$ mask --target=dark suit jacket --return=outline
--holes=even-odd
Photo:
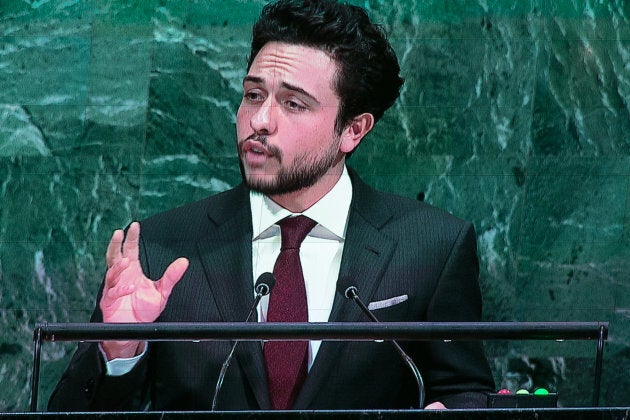
[[[339,276],[350,278],[365,302],[379,301],[407,294],[409,300],[374,312],[380,321],[479,321],[481,314],[476,238],[472,225],[426,204],[373,190],[352,173],[353,195],[343,256]],[[181,255],[190,259],[190,267],[176,287],[158,321],[242,322],[253,302],[252,231],[248,189],[240,187],[149,218],[141,223],[141,261],[148,278],[160,278],[168,264]],[[149,400],[151,410],[209,410],[218,373],[231,345],[227,342],[210,341],[197,343],[155,342],[150,344],[147,356],[128,374],[118,377],[105,376],[103,359],[94,343],[81,344],[49,401],[49,411],[142,409]],[[374,409],[417,407],[417,389],[412,376],[389,342],[345,342],[329,341],[322,344],[304,385],[294,405],[295,409]],[[401,343],[422,371],[427,391],[427,402],[442,401],[448,408],[485,406],[485,393],[493,391],[493,380],[480,342],[415,342]],[[262,349],[259,342],[241,342],[225,379],[218,405],[219,410],[270,409]],[[336,294],[329,321],[369,321],[355,304]],[[98,304],[91,321],[101,321]]]

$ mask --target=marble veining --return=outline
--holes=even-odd
[[[606,346],[601,400],[604,405],[629,406],[627,373],[630,369],[630,219],[628,215],[630,162],[630,10],[625,0],[548,1],[544,0],[358,1],[389,32],[406,80],[401,97],[351,159],[351,164],[375,187],[432,203],[474,223],[478,237],[485,319],[501,321],[610,321],[610,337]],[[241,96],[251,26],[264,0],[211,0],[202,2],[46,1],[3,0],[0,6],[0,330],[0,411],[28,410],[32,353],[31,334],[36,321],[87,321],[104,271],[104,251],[112,231],[151,214],[225,190],[240,182],[235,145],[235,117]],[[491,341],[486,344],[498,387],[543,386],[559,392],[562,406],[590,405],[595,343]],[[40,409],[72,354],[74,344],[46,343],[43,354]]]

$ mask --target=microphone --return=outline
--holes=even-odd
[[[358,290],[356,286],[352,285],[349,278],[343,277],[337,283],[337,291],[347,299],[352,299],[369,318],[374,322],[380,322],[364,303],[358,295]],[[419,407],[421,410],[424,406],[425,394],[425,389],[423,379],[419,370],[411,358],[401,347],[396,340],[392,340],[391,342],[400,356],[410,369],[416,381],[418,389]]]
[[[268,295],[275,285],[275,278],[273,274],[269,272],[265,272],[259,276],[255,284],[254,289],[256,293],[253,304],[246,318],[245,322],[249,322],[257,308],[262,297]],[[231,349],[221,368],[217,381],[212,401],[211,411],[215,411],[218,399],[218,395],[223,383],[223,381],[234,354],[237,345],[239,341],[235,340]]]

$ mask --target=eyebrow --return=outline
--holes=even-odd
[[[319,105],[320,103],[315,97],[304,89],[286,82],[282,82],[280,86],[285,89],[299,93],[305,96]],[[264,79],[260,77],[248,75],[243,80],[243,84],[247,82],[257,83],[261,84],[264,83]]]

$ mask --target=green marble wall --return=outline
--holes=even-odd
[[[401,98],[355,155],[351,163],[374,186],[412,197],[423,195],[427,201],[473,221],[478,231],[486,320],[553,321],[590,320],[610,321],[611,334],[605,350],[602,404],[630,406],[630,282],[629,186],[630,164],[630,3],[623,0],[367,0],[358,2],[389,30],[407,81]],[[103,272],[105,247],[112,230],[147,215],[226,189],[239,181],[234,144],[234,125],[252,23],[264,1],[240,0],[177,1],[173,0],[0,0],[0,399],[0,411],[28,410],[33,327],[36,322],[87,321]],[[529,375],[534,385],[558,389],[563,406],[590,404],[595,343],[489,342],[487,347],[499,385],[515,386]],[[41,407],[68,361],[74,345],[51,343],[44,345]]]

